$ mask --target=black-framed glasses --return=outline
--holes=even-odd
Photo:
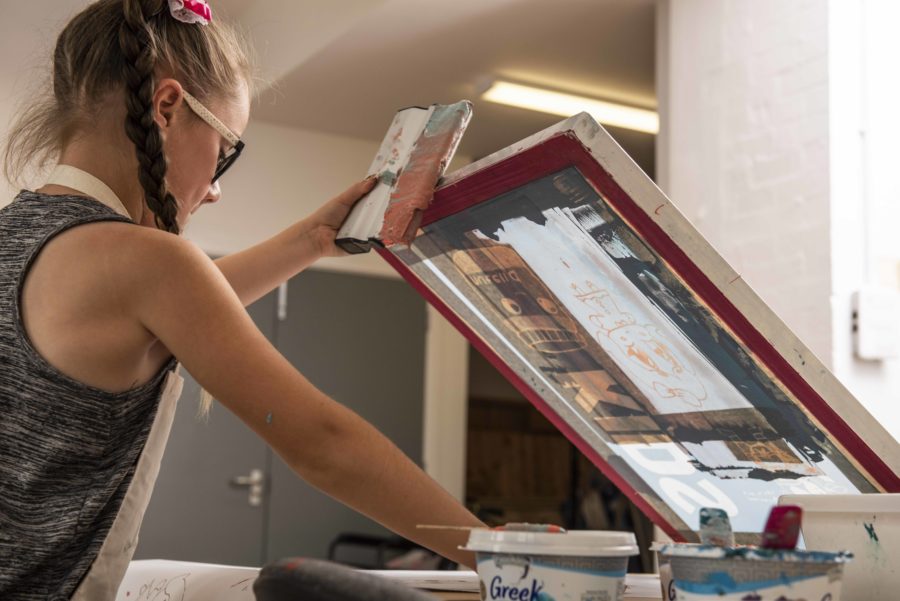
[[[211,181],[214,182],[222,176],[234,163],[240,155],[246,144],[198,100],[185,90],[182,90],[186,102],[193,112],[202,119],[224,137],[231,145],[231,149],[223,155],[220,155],[217,162],[216,169]]]
[[[219,156],[215,172],[211,181],[214,182],[218,179],[230,168],[240,155],[245,145],[243,141],[239,140],[226,154]]]

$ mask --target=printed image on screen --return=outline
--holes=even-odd
[[[759,533],[771,506],[784,494],[877,492],[873,485],[858,471],[721,322],[573,166],[426,226],[409,251],[396,253],[479,337],[649,503],[692,539],[701,506],[717,506],[728,511],[736,532]]]

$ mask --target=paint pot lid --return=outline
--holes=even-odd
[[[852,553],[845,551],[830,552],[826,551],[769,549],[752,546],[743,546],[727,547],[708,545],[673,543],[655,543],[650,548],[665,556],[672,557],[685,557],[705,559],[724,559],[819,563],[845,563],[851,561],[853,557]]]
[[[461,549],[478,552],[543,555],[606,557],[604,556],[628,556],[635,555],[639,552],[634,533],[621,531],[570,531],[558,533],[481,529],[473,529],[470,534],[467,545]]]

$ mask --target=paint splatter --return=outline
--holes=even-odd
[[[393,186],[396,182],[399,173],[388,170],[385,170],[380,173],[378,177],[381,182],[389,186]]]
[[[266,422],[267,424],[271,424],[273,419],[273,414],[271,411],[267,413],[266,418]]]
[[[436,106],[423,132],[416,142],[407,163],[399,175],[392,191],[389,204],[385,212],[383,225],[378,237],[388,246],[400,243],[409,245],[414,237],[421,221],[422,212],[429,206],[439,179],[454,153],[471,116],[473,106],[467,100],[453,104]]]
[[[874,524],[866,523],[864,522],[863,524],[869,536],[871,541],[872,541],[878,544],[879,540],[874,528]]]
[[[701,544],[721,546],[734,546],[735,542],[733,532],[727,512],[719,508],[704,507],[700,509],[700,532]]]

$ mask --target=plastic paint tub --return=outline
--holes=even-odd
[[[756,547],[724,547],[690,544],[661,544],[654,548],[670,563],[676,600],[682,601],[779,601],[803,599],[809,601],[840,601],[844,564],[852,558],[852,554],[840,552],[770,550]]]
[[[624,583],[629,557],[640,552],[633,533],[613,531],[571,531],[560,533],[475,529],[470,534],[465,550],[475,551],[482,599],[494,601],[621,601],[623,597]]]

